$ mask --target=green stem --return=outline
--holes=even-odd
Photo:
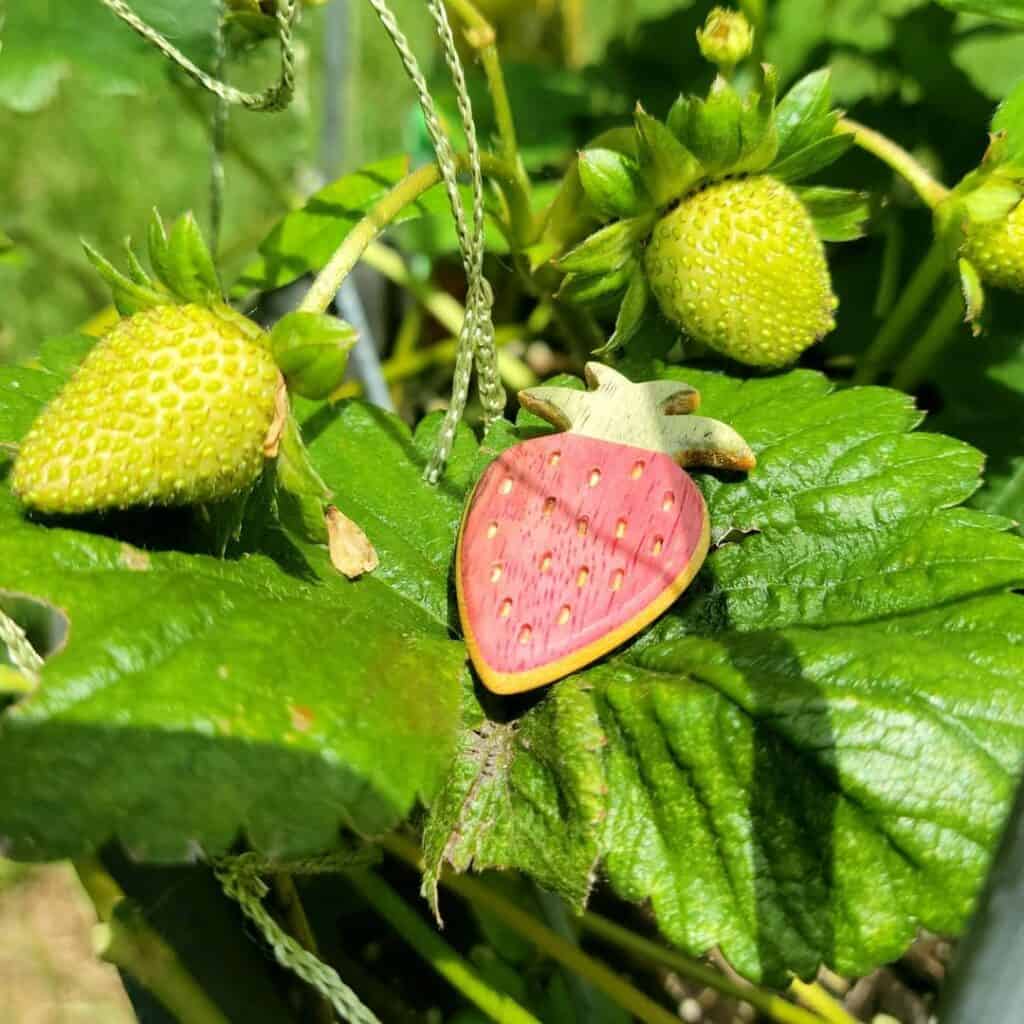
[[[939,244],[934,244],[911,278],[895,307],[878,334],[862,358],[853,379],[854,384],[870,384],[876,381],[881,372],[885,369],[906,334],[947,271],[947,262],[944,250]]]
[[[924,333],[897,368],[892,379],[892,387],[909,392],[913,392],[925,377],[935,358],[951,340],[964,317],[963,300],[959,288],[953,286]]]
[[[836,133],[853,135],[856,144],[885,163],[909,183],[929,208],[933,209],[949,195],[949,190],[932,176],[922,164],[903,148],[882,134],[849,118],[841,118],[836,126]]]
[[[433,367],[453,363],[457,355],[458,345],[457,336],[443,340],[424,349],[416,349],[389,360],[382,366],[382,374],[386,383],[392,384],[415,376]],[[520,325],[495,328],[495,341],[499,349],[512,342],[523,338],[524,332]],[[362,394],[362,387],[358,382],[350,381],[345,383],[330,396],[330,401],[335,402],[348,398],[356,397]]]
[[[592,912],[585,912],[580,919],[584,928],[612,944],[636,954],[643,959],[664,965],[690,980],[711,988],[725,995],[748,1003],[780,1024],[821,1024],[820,1018],[794,1005],[779,995],[759,989],[753,986],[736,983],[718,971],[630,931]]]
[[[303,312],[323,313],[328,309],[342,283],[363,256],[367,248],[400,213],[441,180],[440,171],[436,164],[431,164],[414,171],[393,187],[364,217],[347,235],[328,263],[317,276],[298,309]],[[501,160],[488,154],[481,154],[481,164],[485,173],[505,184],[515,181],[515,172]],[[460,168],[464,163],[464,159],[459,158]]]
[[[807,983],[795,978],[790,987],[790,992],[806,1006],[817,1013],[822,1019],[830,1024],[858,1024],[857,1020],[839,1003],[817,982]]]
[[[493,988],[430,926],[402,900],[400,896],[379,876],[367,869],[351,873],[360,893],[374,908],[425,961],[460,993],[493,1020],[505,1024],[540,1024],[540,1021],[509,996]]]
[[[95,857],[84,857],[73,862],[76,872],[100,919],[93,932],[93,945],[98,956],[130,974],[168,1009],[176,1019],[194,1024],[229,1024],[228,1020],[210,999],[164,939],[146,923],[140,912],[132,909],[123,891]]]
[[[505,184],[503,191],[509,206],[510,223],[515,248],[521,248],[533,241],[535,226],[530,203],[531,184],[520,159],[516,126],[498,50],[495,29],[471,0],[445,0],[446,4],[466,26],[465,38],[479,55],[491,98],[501,150],[501,158],[514,173],[514,181]]]
[[[436,164],[429,164],[410,174],[390,190],[347,235],[328,263],[318,275],[298,308],[303,312],[323,313],[329,308],[344,280],[357,264],[371,242],[405,209],[441,180],[440,171]]]
[[[512,167],[518,163],[518,145],[515,124],[496,41],[495,29],[471,0],[445,0],[446,4],[466,26],[465,38],[479,55],[491,96],[497,129],[502,148],[502,156]]]
[[[484,908],[529,941],[539,950],[591,982],[618,1005],[644,1024],[679,1024],[679,1018],[631,985],[607,966],[566,941],[534,918],[475,878],[445,873],[441,880],[444,885],[478,907]],[[421,868],[419,852],[408,840],[392,834],[380,842],[385,848],[417,868]]]
[[[459,334],[465,315],[465,309],[455,297],[414,276],[398,252],[380,243],[371,243],[366,249],[361,260],[396,285],[407,291],[452,335]]]

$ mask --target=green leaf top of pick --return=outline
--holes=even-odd
[[[279,321],[270,334],[270,348],[290,390],[309,399],[323,399],[330,395],[342,382],[347,365],[348,353],[357,341],[357,332],[350,324],[329,315],[304,312],[289,313]]]
[[[145,270],[128,241],[126,247],[127,274],[120,272],[109,260],[85,243],[86,256],[111,289],[114,303],[121,314],[127,316],[157,306],[173,304],[195,304],[226,309],[219,277],[212,256],[193,215],[187,212],[176,221],[168,233],[159,214],[155,212],[148,233],[148,252],[152,273]]]
[[[620,309],[615,333],[603,352],[620,346],[642,319],[647,294],[633,276],[654,223],[678,202],[700,188],[726,177],[767,174],[791,185],[831,164],[852,145],[853,136],[836,130],[841,112],[832,108],[829,71],[819,70],[798,81],[777,105],[777,75],[772,65],[761,65],[754,88],[742,92],[720,73],[705,97],[680,96],[663,121],[636,106],[633,130],[615,129],[606,132],[581,152],[551,208],[544,236],[531,255],[537,263],[550,260],[567,275],[558,294],[569,301],[607,307],[626,300],[628,308]],[[864,193],[817,186],[797,189],[823,241],[845,241],[860,237],[871,207]]]

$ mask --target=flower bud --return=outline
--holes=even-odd
[[[696,34],[699,47],[704,58],[724,69],[729,70],[750,55],[753,49],[754,31],[742,12],[716,7],[709,13],[703,29],[698,29]]]
[[[291,391],[311,399],[327,398],[341,383],[345,372],[349,351],[355,343],[357,336],[355,329],[345,322],[324,314],[294,312],[283,317],[271,332],[270,343],[273,356]]]

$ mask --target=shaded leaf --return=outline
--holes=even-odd
[[[801,200],[808,208],[814,221],[818,235],[825,241],[834,242],[848,241],[861,237],[864,233],[865,224],[870,215],[870,197],[868,193],[822,186],[813,186],[795,189]]]

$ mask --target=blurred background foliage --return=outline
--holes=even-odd
[[[43,338],[79,325],[107,304],[105,292],[81,255],[80,237],[114,253],[127,236],[140,233],[153,206],[169,217],[193,207],[205,217],[209,203],[209,99],[183,80],[96,0],[5,0],[0,70],[0,362],[32,356]],[[1024,74],[1024,29],[923,0],[745,0],[741,5],[759,26],[759,56],[778,65],[784,85],[825,62],[833,68],[835,99],[853,115],[897,139],[951,185],[979,162],[992,108]],[[497,28],[526,164],[535,177],[554,180],[576,149],[604,128],[625,121],[636,100],[661,117],[679,92],[705,89],[711,73],[698,57],[694,33],[712,4],[701,0],[478,0]],[[399,151],[430,159],[412,92],[369,6],[349,0],[345,113],[337,153],[323,153],[324,7],[307,7],[301,23],[300,90],[290,111],[272,116],[231,113],[226,214],[220,258],[229,279],[243,266],[275,220],[319,186],[324,166],[343,172]],[[806,360],[841,380],[869,341],[932,237],[929,214],[885,167],[860,152],[852,152],[830,171],[831,182],[874,190],[880,199],[869,237],[830,252],[841,305],[838,330]],[[963,339],[917,396],[942,428],[981,445],[991,457],[988,502],[1009,514],[1024,515],[1024,465],[1015,428],[1024,407],[1024,366],[1017,303],[1004,322],[997,320],[988,337]],[[137,9],[199,62],[210,62],[217,9],[213,0],[173,5],[157,0],[135,0]],[[267,43],[237,46],[229,75],[241,85],[265,84],[276,74],[277,52]],[[392,0],[416,51],[428,60],[434,46],[423,0]],[[450,243],[452,232],[415,226],[398,237],[428,255]],[[490,108],[478,69],[471,69],[484,138],[491,134]],[[452,108],[443,75],[438,75],[438,95]]]

